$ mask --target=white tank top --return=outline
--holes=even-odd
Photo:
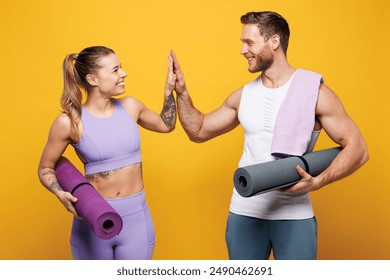
[[[245,139],[243,153],[238,166],[241,167],[271,161],[277,159],[271,155],[271,146],[275,122],[278,111],[286,95],[291,79],[285,84],[278,88],[268,88],[263,85],[261,78],[259,78],[244,86],[238,113],[238,118],[245,132]],[[284,219],[302,219],[314,217],[314,215],[311,203],[308,193],[295,194],[273,191],[250,197],[243,197],[239,195],[234,188],[230,206],[230,211],[236,214],[265,219],[277,220]],[[312,150],[320,132],[318,131],[313,131],[311,143],[309,144],[308,151]]]

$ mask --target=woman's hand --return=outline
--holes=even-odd
[[[79,200],[71,194],[71,193],[63,191],[59,191],[55,193],[57,197],[61,202],[67,210],[78,218],[81,219],[74,206],[74,202],[75,203]]]
[[[166,81],[165,90],[164,92],[165,96],[169,96],[173,91],[175,89],[176,79],[176,75],[173,70],[173,59],[171,53],[170,53],[168,57],[168,68]]]

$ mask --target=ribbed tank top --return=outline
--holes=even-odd
[[[259,78],[244,86],[241,98],[238,114],[239,121],[244,129],[245,137],[243,153],[239,163],[239,167],[275,160],[276,158],[271,155],[271,146],[276,117],[280,107],[286,95],[291,79],[285,84],[278,88],[268,88],[263,85],[261,78]],[[230,206],[230,211],[236,214],[265,219],[277,220],[282,219],[301,219],[313,217],[313,212],[312,207],[308,193],[295,194],[273,191],[250,197],[241,197],[234,188]],[[318,136],[319,132],[313,132],[312,141],[309,145],[311,150]]]
[[[112,170],[131,165],[142,161],[140,147],[140,135],[138,126],[130,116],[120,102],[116,99],[112,99],[114,106],[114,111],[111,116],[104,118],[93,116],[83,105],[81,120],[83,127],[83,132],[80,141],[73,146],[76,150],[87,162],[84,166],[86,175]]]

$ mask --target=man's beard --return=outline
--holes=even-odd
[[[273,64],[274,60],[274,59],[269,49],[266,49],[261,52],[255,57],[256,64],[251,68],[250,66],[247,70],[251,73],[263,72],[265,71]]]

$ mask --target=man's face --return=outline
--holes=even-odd
[[[248,24],[244,25],[241,38],[243,45],[241,50],[241,54],[248,60],[248,71],[252,73],[260,72],[260,71],[264,72],[266,70],[272,65],[274,60],[272,50],[268,44],[269,40],[265,41],[264,37],[260,36],[260,32],[256,24]]]

